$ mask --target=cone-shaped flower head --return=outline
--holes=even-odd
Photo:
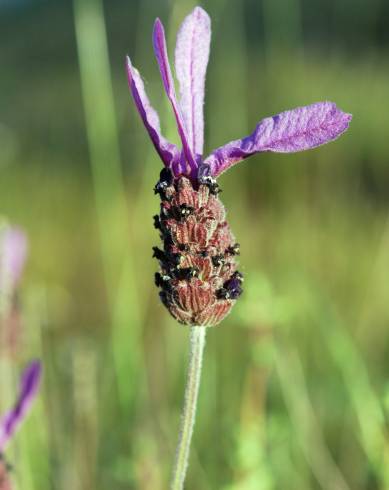
[[[14,406],[11,410],[0,419],[0,454],[3,453],[6,446],[26,416],[30,408],[33,401],[37,394],[40,383],[41,375],[41,365],[39,361],[32,361],[26,368],[23,373],[21,378],[19,394]]]
[[[228,143],[210,153],[207,157],[203,158],[204,125],[203,112],[205,79],[210,49],[211,29],[209,16],[202,8],[196,7],[185,19],[178,33],[175,54],[175,66],[180,88],[180,98],[177,97],[168,57],[164,29],[159,19],[154,23],[153,44],[165,91],[172,106],[182,146],[181,150],[162,136],[158,115],[149,103],[141,76],[127,56],[127,69],[129,86],[141,118],[165,167],[155,188],[161,199],[161,214],[155,217],[155,227],[159,229],[164,249],[154,248],[154,254],[160,263],[161,270],[156,276],[156,285],[161,288],[160,297],[172,315],[182,323],[192,325],[215,325],[228,313],[242,291],[241,284],[244,278],[236,269],[236,257],[239,253],[239,248],[225,219],[225,210],[218,196],[220,190],[215,178],[237,163],[256,153],[269,152],[290,153],[314,148],[338,138],[348,127],[352,115],[342,112],[333,102],[321,102],[287,111],[260,121],[250,135]]]

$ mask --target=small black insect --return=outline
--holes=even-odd
[[[158,287],[160,287],[165,290],[170,290],[171,288],[171,283],[170,285],[171,277],[168,275],[162,274],[158,272],[156,272],[155,275],[155,285]]]
[[[158,247],[155,246],[152,248],[153,252],[153,259],[154,257],[158,260],[162,262],[166,262],[167,261],[167,257],[164,251],[163,251]]]
[[[154,246],[156,247],[151,248],[153,249],[153,258],[155,258],[163,264],[163,266],[169,269],[177,267],[180,264],[181,260],[181,255],[179,254],[172,253],[163,251],[158,247]]]
[[[209,253],[207,250],[202,250],[204,251],[200,251],[199,254],[200,256],[204,258],[208,257]]]
[[[174,182],[174,178],[173,174],[171,170],[165,167],[160,173],[160,178],[154,188],[154,193],[160,195],[161,199],[168,199],[166,192],[167,188],[171,186]]]
[[[180,280],[190,280],[191,278],[198,277],[199,273],[199,269],[192,267],[187,267],[189,268],[184,268],[176,269],[175,273],[175,277]]]
[[[212,262],[215,267],[219,267],[225,264],[225,260],[223,256],[224,255],[216,255],[212,257]]]
[[[159,230],[163,230],[162,229],[161,223],[159,215],[155,215],[153,216],[154,224],[154,228]]]
[[[212,195],[217,195],[222,191],[219,186],[216,180],[211,174],[211,170],[209,165],[203,163],[199,166],[198,175],[198,181],[200,185],[204,185],[208,187],[209,190]]]
[[[219,185],[214,178],[210,177],[207,177],[202,183],[202,184],[208,187],[210,194],[217,196],[218,194],[222,192],[222,190]]]
[[[242,294],[243,290],[241,285],[243,278],[242,274],[237,271],[233,274],[229,280],[225,282],[222,288],[217,291],[217,297],[220,299],[231,299],[233,300],[238,298]]]
[[[172,206],[168,208],[161,203],[161,215],[167,219],[174,219],[181,222],[185,221],[189,216],[193,214],[194,208],[184,203],[178,206]]]
[[[231,246],[226,249],[226,253],[230,255],[240,255],[240,245],[239,243],[235,243],[235,244]]]
[[[230,299],[230,295],[227,289],[223,287],[216,291],[216,297],[221,300],[228,299]]]
[[[194,208],[184,203],[180,205],[177,213],[180,220],[184,220],[194,213]]]
[[[183,252],[187,252],[191,249],[190,248],[189,244],[181,243],[178,245],[178,249]]]
[[[236,271],[232,274],[231,279],[236,279],[241,282],[245,281],[244,280],[244,277],[242,273],[238,271]]]
[[[243,290],[241,286],[241,281],[238,279],[233,278],[229,280],[224,284],[224,288],[229,292],[230,299],[236,299],[242,294]]]

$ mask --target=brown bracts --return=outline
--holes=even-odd
[[[236,270],[237,264],[236,258],[239,253],[239,246],[236,242],[225,216],[225,209],[218,196],[220,190],[216,180],[209,175],[209,166],[203,165],[199,170],[198,178],[194,183],[187,177],[174,177],[169,169],[163,169],[154,190],[161,197],[161,207],[160,214],[154,217],[154,225],[160,232],[160,236],[163,244],[162,249],[154,247],[154,257],[159,261],[160,269],[155,276],[156,285],[161,289],[160,298],[174,318],[183,324],[190,325],[213,326],[219,323],[229,312],[242,292],[243,275]]]

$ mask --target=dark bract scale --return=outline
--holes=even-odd
[[[226,249],[226,253],[230,255],[240,255],[240,244],[238,243],[233,244],[235,245],[230,246]]]
[[[156,222],[161,233],[164,248],[153,247],[154,257],[159,261],[160,271],[155,274],[155,284],[160,290],[160,299],[174,318],[183,324],[194,325],[213,326],[217,324],[227,315],[242,292],[241,284],[243,277],[237,270],[236,256],[239,252],[239,248],[225,218],[225,209],[218,196],[216,181],[208,175],[204,174],[193,183],[188,177],[170,178],[168,169],[164,170],[156,187],[164,190],[158,193],[161,198],[161,213]]]
[[[161,199],[165,199],[169,200],[171,196],[170,196],[169,192],[167,192],[169,187],[171,187],[173,183],[173,175],[171,171],[167,168],[163,168],[161,172],[160,173],[160,178],[154,188],[154,193],[160,195]]]
[[[161,225],[159,215],[154,215],[153,218],[154,224],[154,228],[157,229],[161,230]]]
[[[224,256],[222,255],[216,255],[212,257],[212,262],[215,267],[222,266],[224,263]]]
[[[179,213],[179,218],[182,220],[184,220],[192,214],[193,214],[194,210],[194,208],[184,203],[180,205],[178,213]]]

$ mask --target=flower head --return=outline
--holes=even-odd
[[[320,102],[287,111],[260,121],[250,135],[228,143],[203,158],[204,123],[203,112],[205,79],[210,49],[211,29],[209,16],[202,8],[196,7],[184,20],[178,33],[175,54],[175,66],[180,88],[180,99],[178,100],[168,57],[164,29],[159,19],[154,23],[153,44],[164,88],[172,107],[182,145],[181,149],[164,138],[161,132],[158,115],[149,103],[141,76],[127,56],[127,69],[129,86],[137,108],[156,150],[165,166],[155,190],[161,196],[161,214],[155,217],[155,226],[159,231],[164,244],[164,250],[155,249],[154,254],[160,263],[161,270],[156,277],[156,285],[161,288],[161,299],[175,318],[185,324],[215,325],[228,313],[241,292],[242,275],[236,271],[236,258],[238,246],[225,219],[225,210],[218,197],[220,190],[215,178],[235,164],[256,153],[269,152],[290,153],[314,148],[335,139],[347,129],[352,115],[341,112],[333,102]]]
[[[2,454],[7,444],[10,440],[19,426],[26,416],[30,408],[32,402],[36,396],[39,387],[41,376],[41,365],[39,361],[32,361],[26,368],[23,373],[21,378],[19,395],[14,406],[0,421],[0,454]]]

